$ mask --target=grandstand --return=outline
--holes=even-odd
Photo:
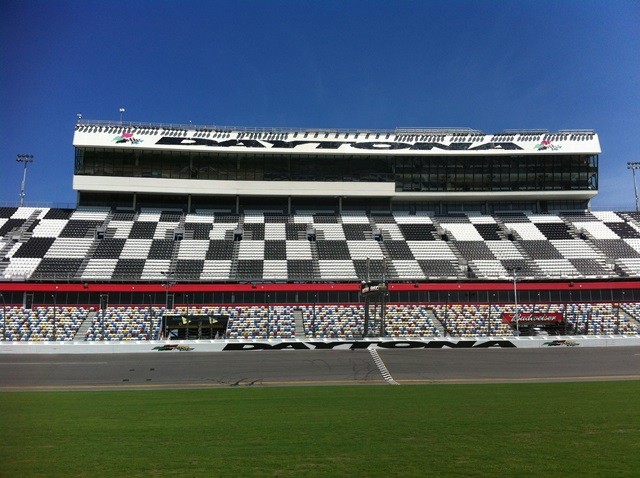
[[[360,284],[381,280],[389,284],[384,311],[372,319],[384,322],[374,333],[389,337],[484,337],[534,333],[601,335],[637,335],[640,328],[640,215],[636,212],[590,211],[588,202],[597,194],[599,139],[594,131],[507,131],[491,135],[468,129],[399,128],[391,131],[349,130],[267,129],[183,125],[129,124],[79,120],[74,133],[76,208],[0,207],[0,294],[3,341],[131,341],[169,339],[266,339],[321,338],[358,339],[374,330],[365,328],[365,304]]]

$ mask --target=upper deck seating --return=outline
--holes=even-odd
[[[178,281],[359,281],[366,278],[366,262],[370,262],[370,275],[379,276],[385,259],[387,278],[392,281],[485,280],[507,280],[513,267],[521,267],[517,275],[524,280],[588,279],[640,277],[640,214],[607,212],[569,212],[560,214],[502,213],[492,216],[469,213],[445,215],[412,214],[399,212],[366,214],[360,211],[346,211],[341,214],[309,211],[290,215],[251,211],[238,215],[226,213],[183,214],[177,211],[145,210],[141,212],[126,211],[17,208],[0,209],[1,280],[130,281],[157,281],[166,279],[162,272],[173,271]]]

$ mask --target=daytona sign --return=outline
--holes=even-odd
[[[204,146],[221,148],[238,147],[253,149],[283,149],[294,150],[305,145],[315,145],[315,149],[328,150],[336,150],[344,146],[365,150],[391,151],[396,150],[430,150],[435,149],[447,151],[464,151],[487,150],[522,150],[523,148],[512,142],[492,142],[476,145],[470,142],[466,143],[452,143],[448,145],[437,142],[419,142],[413,143],[390,141],[378,141],[364,142],[342,141],[294,140],[295,141],[273,140],[236,139],[220,141],[208,139],[164,136],[157,141],[155,145],[185,146],[200,147]]]
[[[462,340],[454,342],[441,340],[425,341],[408,341],[344,341],[322,342],[283,342],[274,344],[258,342],[252,343],[231,343],[225,344],[222,350],[227,351],[252,350],[320,350],[337,349],[350,350],[374,348],[396,349],[421,348],[489,348],[493,347],[506,348],[514,348],[517,346],[508,340],[488,340],[484,341]]]

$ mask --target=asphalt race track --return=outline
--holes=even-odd
[[[175,350],[162,352],[127,354],[86,354],[80,355],[0,354],[0,391],[149,389],[266,386],[373,384],[397,383],[401,385],[425,383],[492,383],[558,381],[640,380],[640,347],[607,347],[601,348],[427,350],[429,349],[377,350],[383,365],[373,359],[376,354],[367,350],[243,351],[212,353],[199,353]]]

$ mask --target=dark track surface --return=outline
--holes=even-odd
[[[385,380],[367,350],[345,351],[259,351],[200,353],[174,351],[153,353],[78,355],[0,355],[0,391],[17,390],[75,390],[185,388],[274,385],[279,386],[349,384],[385,384]],[[400,384],[425,383],[475,383],[608,380],[640,380],[640,347],[576,348],[555,349],[377,350],[394,380]]]

